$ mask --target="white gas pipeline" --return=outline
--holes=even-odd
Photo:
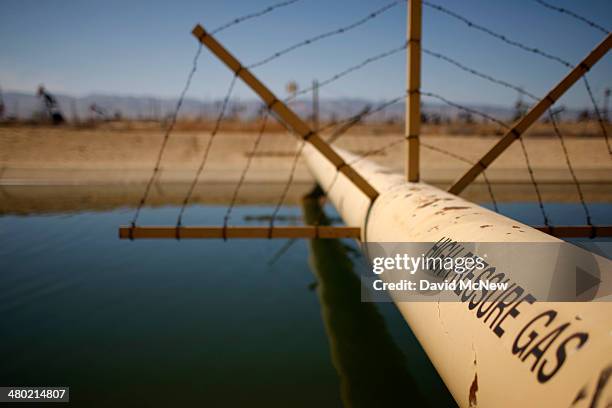
[[[503,320],[503,336],[498,334],[462,302],[394,302],[423,347],[447,386],[460,406],[488,406],[503,407],[532,406],[609,406],[612,400],[612,302],[526,302],[516,305],[515,312]],[[346,177],[341,174],[312,147],[306,145],[303,155],[310,170],[347,225],[362,227],[362,240],[369,242],[437,242],[442,235],[460,242],[560,242],[556,238],[424,183],[406,183],[402,175],[394,173],[365,159],[354,162],[353,167],[381,193],[373,204]],[[346,152],[338,151],[349,164],[357,158]],[[550,270],[543,270],[541,274],[554,274],[554,265],[550,265]],[[522,284],[529,290],[529,281]]]

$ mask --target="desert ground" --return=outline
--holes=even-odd
[[[108,124],[94,127],[0,126],[0,213],[20,213],[69,210],[74,208],[112,208],[136,204],[149,177],[165,132],[160,125],[138,126]],[[194,197],[196,203],[227,203],[241,174],[258,133],[253,126],[220,131],[216,136]],[[199,165],[210,136],[209,129],[178,125],[170,137],[150,201],[152,205],[170,205],[180,203]],[[262,137],[239,197],[239,203],[274,203],[286,182],[299,144],[295,138],[279,129],[273,129]],[[589,202],[609,202],[612,197],[612,161],[596,123],[562,125],[562,129],[570,159]],[[541,185],[545,201],[572,202],[578,199],[558,137],[544,123],[539,125],[524,137],[536,179]],[[335,142],[334,146],[351,151],[358,155],[368,154],[369,158],[399,172],[403,172],[404,156],[401,127],[378,127],[370,125],[356,127]],[[499,129],[438,126],[424,127],[422,140],[425,145],[443,149],[473,162],[477,161],[501,136]],[[516,142],[487,170],[497,201],[533,201],[535,196],[520,145]],[[421,152],[423,181],[446,188],[470,166],[466,162],[424,147]],[[293,202],[312,185],[313,180],[304,164],[300,160],[287,201]],[[490,198],[483,180],[479,179],[463,193],[466,198],[486,203]]]

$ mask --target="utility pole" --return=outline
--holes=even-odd
[[[313,91],[312,92],[313,97],[312,102],[312,123],[313,131],[317,132],[319,128],[319,104],[318,85],[318,81],[315,79],[312,86]]]
[[[418,182],[420,178],[419,169],[419,142],[421,113],[420,112],[420,79],[421,57],[421,30],[422,7],[421,0],[409,0],[408,5],[408,23],[407,38],[408,44],[407,51],[407,84],[408,86],[406,98],[405,125],[406,149],[406,179],[410,182]]]
[[[76,102],[76,98],[72,97],[74,98],[71,98],[71,106],[72,120],[74,124],[79,124],[80,120],[79,119],[77,107]]]

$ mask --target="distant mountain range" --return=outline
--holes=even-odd
[[[160,119],[172,114],[178,100],[149,97],[121,96],[96,94],[80,97],[75,97],[59,94],[55,94],[59,107],[68,121],[76,118],[82,120],[98,116],[105,116],[109,118],[119,115],[123,118],[136,119]],[[374,109],[387,100],[369,100],[354,98],[338,98],[336,99],[322,99],[319,104],[320,114],[323,121],[333,117],[342,118],[357,114],[368,105]],[[5,106],[5,117],[23,119],[29,119],[43,110],[42,101],[33,94],[14,92],[6,92],[2,95]],[[207,101],[188,98],[184,100],[180,113],[181,118],[215,117],[221,106],[221,101]],[[233,99],[229,104],[226,115],[246,119],[255,117],[261,112],[262,104],[256,100],[243,100]],[[443,104],[424,103],[422,110],[426,115],[436,115],[443,119],[453,119],[462,114],[461,109]],[[503,120],[510,120],[514,115],[514,108],[499,106],[470,104],[465,106]],[[371,116],[367,120],[403,120],[404,112],[404,102],[399,102]],[[291,107],[304,117],[312,115],[312,102],[308,99],[298,99],[291,103]],[[564,119],[575,119],[580,111],[567,109],[561,114]],[[476,121],[481,121],[478,117],[474,117]]]

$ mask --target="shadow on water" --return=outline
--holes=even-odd
[[[408,369],[405,356],[395,343],[385,324],[383,317],[373,303],[365,303],[360,301],[361,282],[354,270],[352,262],[348,255],[348,250],[340,240],[324,239],[314,239],[309,242],[311,268],[318,281],[317,290],[322,310],[322,315],[329,341],[333,363],[339,375],[341,384],[341,397],[345,407],[400,406],[428,406],[427,402]],[[320,189],[316,188],[302,199],[302,206],[305,222],[309,224],[329,225],[330,221],[324,212],[320,202],[321,194]]]

